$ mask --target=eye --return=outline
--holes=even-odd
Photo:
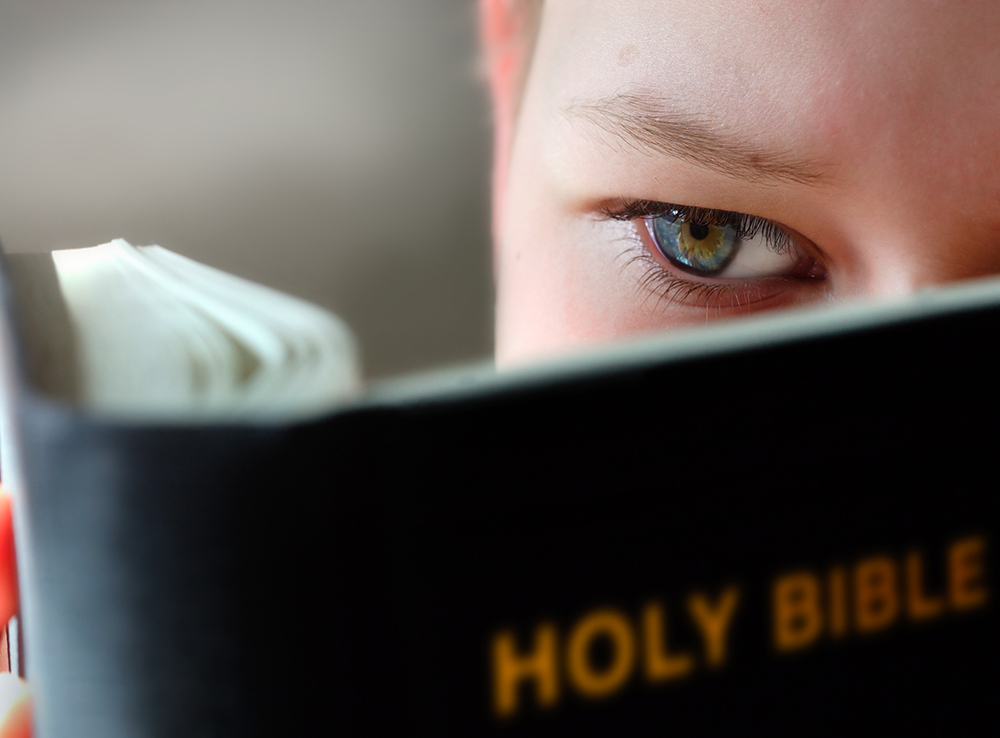
[[[625,264],[644,263],[647,269],[638,284],[656,294],[665,305],[748,312],[767,306],[790,305],[817,295],[816,288],[822,289],[827,273],[818,248],[794,230],[760,217],[724,210],[675,205],[655,201],[622,199],[601,207],[599,212],[606,219],[634,223],[638,254]]]
[[[786,230],[761,218],[723,211],[700,211],[694,208],[671,207],[666,213],[642,216],[656,252],[678,270],[700,277],[733,280],[757,280],[771,278],[820,277],[822,271],[813,255]]]

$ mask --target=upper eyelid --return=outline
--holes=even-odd
[[[668,203],[646,200],[630,200],[620,199],[613,204],[603,205],[599,210],[601,215],[611,220],[628,221],[643,217],[654,217],[665,214],[671,210],[679,207]]]
[[[739,221],[748,221],[771,222],[758,216],[714,208],[707,208],[640,199],[636,200],[623,200],[618,200],[617,207],[606,205],[600,209],[601,214],[610,219],[625,221],[653,217],[662,217],[673,215],[707,225],[727,226]]]
[[[651,218],[664,217],[672,215],[706,225],[722,227],[732,227],[742,239],[751,239],[763,232],[767,241],[783,245],[790,235],[786,229],[774,222],[759,216],[713,208],[696,207],[649,200],[621,200],[617,201],[617,208],[613,205],[605,205],[600,210],[601,214],[608,219],[622,221],[630,221],[642,218]]]

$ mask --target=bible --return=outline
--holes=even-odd
[[[0,278],[3,306],[2,479],[14,494],[26,672],[34,690],[38,738],[201,735],[594,736],[743,733],[748,725],[777,735],[928,732],[992,735],[1000,651],[996,607],[996,429],[1000,406],[991,338],[1000,327],[1000,281],[986,280],[926,291],[902,302],[790,311],[640,339],[510,372],[475,365],[363,385],[349,332],[336,317],[164,251],[115,243],[90,251],[4,256]]]

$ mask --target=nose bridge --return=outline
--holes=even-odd
[[[941,285],[968,279],[1000,274],[1000,234],[985,239],[955,230],[950,233],[934,232],[904,235],[898,238],[875,238],[858,246],[854,261],[853,273],[847,279],[849,291],[861,295],[878,298],[889,298],[906,296],[926,287]]]

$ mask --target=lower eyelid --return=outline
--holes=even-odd
[[[643,270],[637,281],[644,305],[652,299],[657,307],[668,308],[676,307],[703,310],[737,311],[764,306],[787,293],[787,280],[776,279],[744,281],[731,281],[717,280],[693,281],[680,276],[662,265],[644,250],[634,254],[626,263],[626,267],[635,266]]]

